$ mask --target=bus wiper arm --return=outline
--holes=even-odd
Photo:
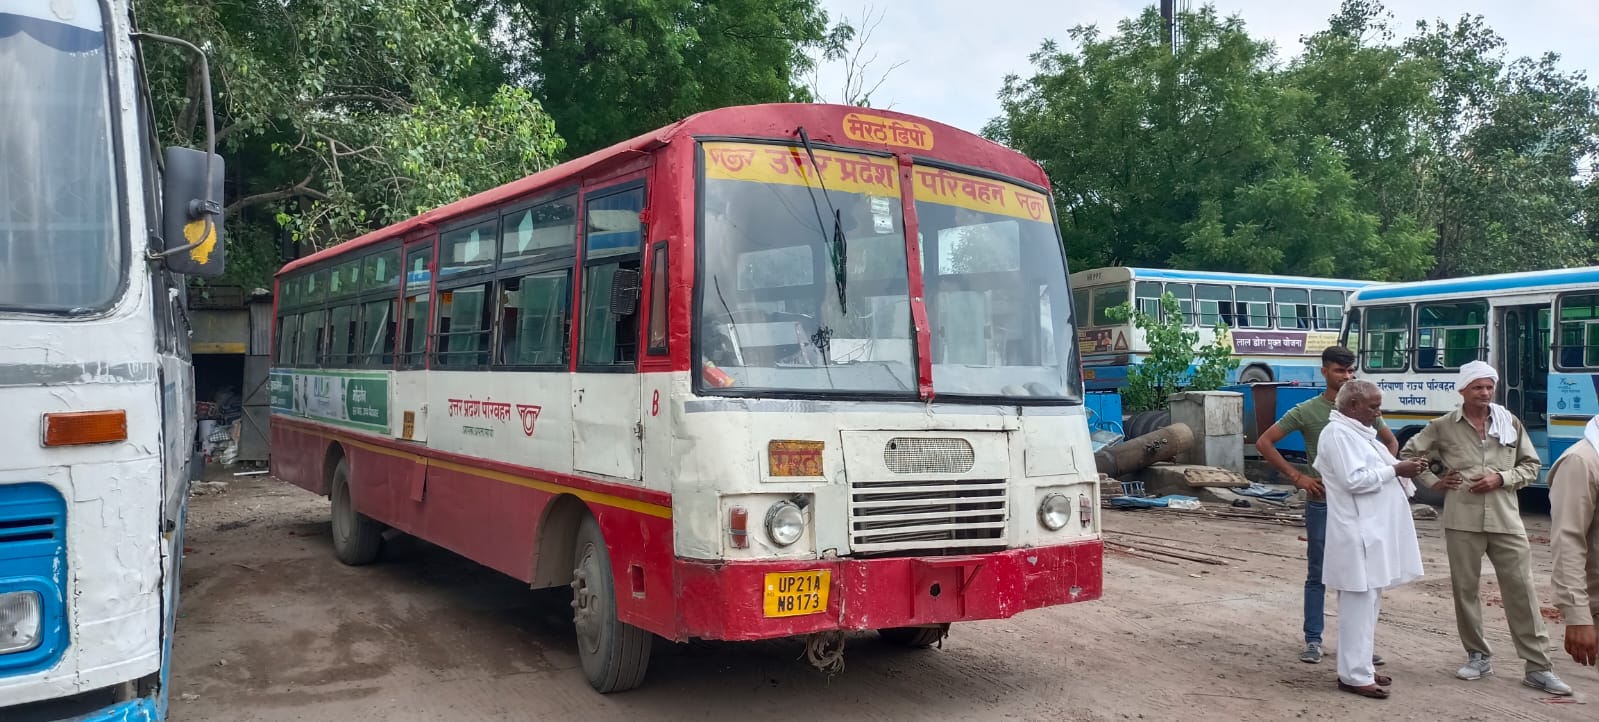
[[[799,126],[796,131],[806,152],[833,219],[831,239],[827,236],[826,225],[821,216],[815,193],[807,182],[806,186],[816,211],[819,227],[822,231],[824,244],[828,245],[841,312],[847,313],[846,284],[847,246],[841,223],[841,215],[831,201],[821,170],[816,161],[813,148],[807,133],[803,126]],[[828,349],[823,348],[824,359]]]

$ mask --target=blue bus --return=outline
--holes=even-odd
[[[1227,380],[1231,383],[1286,382],[1319,383],[1320,353],[1337,340],[1348,295],[1372,283],[1366,281],[1238,273],[1110,267],[1074,272],[1070,279],[1079,326],[1078,339],[1087,390],[1118,390],[1125,385],[1128,369],[1150,353],[1144,335],[1128,321],[1113,321],[1108,310],[1129,302],[1146,313],[1161,314],[1159,299],[1164,292],[1177,298],[1185,324],[1199,331],[1201,345],[1213,342],[1217,325],[1224,324],[1239,365]]]
[[[1483,359],[1499,370],[1498,401],[1521,419],[1534,441],[1546,471],[1557,457],[1582,437],[1583,428],[1599,406],[1599,266],[1393,284],[1363,289],[1351,296],[1341,339],[1359,355],[1361,376],[1374,381],[1384,391],[1384,416],[1402,443],[1431,420],[1456,408],[1461,401],[1453,383],[1462,364]]]

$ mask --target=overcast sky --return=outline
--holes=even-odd
[[[1068,29],[1079,24],[1093,24],[1109,35],[1119,20],[1159,3],[1149,0],[821,0],[831,19],[860,17],[866,4],[885,14],[870,45],[879,58],[867,73],[875,79],[894,62],[904,61],[872,97],[872,104],[918,115],[976,132],[1001,111],[996,96],[1006,74],[1031,74],[1027,58],[1047,37],[1066,43]],[[1567,70],[1599,71],[1599,0],[1387,0],[1398,37],[1408,36],[1417,20],[1480,14],[1507,42],[1511,57],[1557,52]],[[1322,29],[1340,4],[1339,0],[1214,0],[1213,4],[1222,15],[1241,15],[1252,36],[1272,39],[1282,60],[1300,54],[1300,36]],[[824,98],[836,101],[841,94],[842,67],[826,67],[819,80]]]

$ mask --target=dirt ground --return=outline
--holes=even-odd
[[[1576,699],[1553,699],[1522,686],[1491,570],[1484,573],[1487,633],[1497,652],[1498,675],[1473,684],[1452,678],[1463,657],[1454,628],[1442,533],[1436,521],[1417,521],[1428,577],[1386,596],[1377,644],[1395,681],[1393,699],[1375,702],[1336,691],[1334,659],[1313,666],[1298,662],[1303,563],[1303,528],[1157,512],[1105,512],[1107,530],[1169,538],[1150,542],[1233,557],[1225,567],[1107,552],[1103,600],[1020,614],[1013,619],[956,625],[941,649],[914,652],[889,648],[867,633],[850,639],[844,672],[830,679],[804,663],[800,642],[657,644],[645,688],[607,697],[591,692],[579,671],[567,602],[559,593],[537,591],[425,543],[394,544],[393,559],[363,569],[340,566],[331,555],[327,501],[265,476],[231,478],[225,491],[195,498],[189,523],[172,692],[173,720],[583,720],[772,719],[1270,720],[1301,719],[1594,720],[1599,673],[1574,667],[1560,651],[1555,668],[1578,692]],[[1528,515],[1541,598],[1548,602],[1547,516]],[[1327,637],[1332,648],[1336,618],[1330,595]],[[1559,650],[1562,627],[1551,622],[1551,649]]]

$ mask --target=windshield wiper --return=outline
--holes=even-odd
[[[831,239],[828,238],[826,225],[821,216],[815,193],[807,182],[806,186],[816,211],[819,228],[823,234],[823,242],[828,245],[830,258],[834,272],[839,304],[842,312],[847,313],[846,280],[847,244],[842,228],[841,214],[832,203],[821,170],[816,161],[813,148],[804,126],[799,126],[796,131],[806,152],[833,219]],[[824,359],[827,350],[823,347]]]

